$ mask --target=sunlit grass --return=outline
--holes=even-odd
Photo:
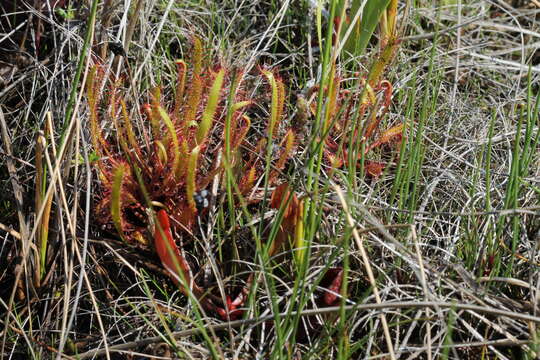
[[[124,351],[162,357],[305,359],[403,358],[412,355],[451,358],[461,351],[476,352],[488,357],[536,356],[536,315],[524,320],[535,294],[537,255],[539,125],[538,68],[530,67],[528,78],[514,56],[501,50],[501,41],[512,43],[513,33],[521,33],[497,6],[448,0],[440,7],[428,2],[369,1],[243,2],[136,2],[116,7],[94,2],[85,28],[71,28],[69,37],[58,27],[59,44],[78,56],[75,67],[64,66],[67,56],[59,50],[55,68],[40,65],[54,76],[19,91],[32,97],[7,101],[2,109],[18,122],[8,119],[16,148],[12,159],[28,194],[34,192],[35,212],[16,217],[37,228],[28,243],[22,231],[2,225],[8,234],[0,252],[11,268],[0,267],[0,280],[9,284],[10,301],[2,301],[0,306],[8,311],[3,347],[16,355],[46,358],[56,350],[86,358]],[[106,49],[119,38],[128,56],[116,56]],[[52,106],[54,127],[44,125],[43,116]],[[524,30],[531,15],[515,10]],[[34,134],[41,128],[43,133],[26,143],[21,134]],[[40,120],[31,132],[22,125],[35,118]],[[28,102],[25,115],[11,106]],[[38,95],[43,88],[53,94],[44,101]],[[478,16],[486,21],[480,26],[469,20]],[[56,81],[72,89],[62,94]],[[378,310],[357,307],[380,303]],[[495,61],[468,56],[472,52]],[[21,210],[8,205],[12,215]],[[398,301],[409,305],[392,307]]]

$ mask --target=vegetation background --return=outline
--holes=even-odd
[[[536,0],[346,1],[114,1],[13,1],[0,3],[0,237],[0,334],[2,359],[94,358],[121,359],[171,358],[292,359],[423,358],[538,358],[538,329],[540,215],[539,28],[540,3]],[[172,249],[156,254],[154,241],[166,238],[168,228],[149,210],[156,203],[140,201],[138,210],[128,213],[123,173],[110,171],[109,188],[100,164],[130,151],[104,155],[93,140],[99,127],[108,143],[120,142],[122,127],[111,123],[108,86],[116,87],[126,101],[130,116],[146,103],[152,103],[157,85],[163,95],[152,108],[171,108],[177,93],[177,58],[191,66],[197,63],[195,39],[199,39],[209,85],[202,90],[204,100],[216,95],[221,106],[204,141],[227,146],[227,110],[233,107],[225,87],[219,96],[210,89],[224,68],[229,75],[243,69],[250,125],[238,159],[224,164],[206,200],[205,186],[187,181],[177,202],[201,201],[188,230],[173,229],[180,256]],[[89,91],[91,69],[97,64],[119,76],[105,77],[94,111]],[[174,140],[167,140],[168,123],[164,119],[151,134],[154,147],[161,141],[167,146],[155,162],[172,160]],[[122,232],[127,221],[146,229],[139,241],[125,241]],[[196,171],[204,175],[217,152],[207,151]],[[249,153],[262,168],[249,182]],[[110,195],[106,216],[98,213],[96,203]],[[204,296],[188,290],[188,276],[206,292]],[[146,124],[133,122],[141,144]],[[203,105],[197,111],[196,130],[202,129]],[[182,273],[178,263],[184,258],[191,272]],[[242,293],[243,298],[236,310],[230,302]],[[91,124],[94,115],[104,119],[96,129]],[[214,299],[215,308],[204,307],[204,299]],[[163,256],[175,258],[167,271]],[[141,145],[147,155],[153,147]]]

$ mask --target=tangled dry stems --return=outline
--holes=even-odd
[[[434,302],[475,304],[481,308],[463,310],[438,306],[407,311],[398,309],[384,312],[390,322],[396,355],[450,352],[455,357],[464,357],[463,349],[444,347],[445,338],[451,328],[462,347],[478,347],[501,358],[510,358],[510,353],[502,344],[531,349],[530,339],[534,339],[534,328],[516,318],[481,311],[491,308],[517,313],[536,310],[538,273],[534,264],[539,260],[534,243],[538,234],[537,194],[531,186],[520,194],[520,226],[523,230],[516,251],[525,259],[515,259],[513,271],[502,286],[476,282],[485,267],[482,258],[491,227],[501,216],[505,188],[509,175],[509,154],[515,134],[516,115],[507,110],[526,98],[526,60],[532,53],[536,31],[534,9],[512,9],[487,2],[460,5],[461,19],[454,15],[457,7],[444,8],[441,17],[431,8],[414,10],[430,32],[439,20],[442,27],[465,24],[473,17],[481,20],[461,27],[459,43],[455,30],[444,34],[436,48],[436,65],[440,72],[434,111],[429,118],[423,137],[427,146],[420,181],[421,193],[419,205],[412,215],[417,235],[402,239],[397,217],[411,214],[388,203],[393,175],[389,170],[376,182],[358,179],[358,185],[349,204],[369,250],[369,261],[376,275],[382,303],[425,300]],[[73,329],[89,332],[89,337],[76,339],[74,346],[81,351],[101,348],[104,340],[112,346],[140,337],[153,337],[162,312],[180,314],[180,327],[191,310],[178,296],[151,299],[157,292],[147,292],[151,277],[138,276],[152,254],[145,252],[135,255],[118,242],[88,242],[88,257],[78,257],[86,240],[70,233],[65,218],[58,216],[55,221],[59,234],[53,234],[59,250],[51,260],[51,269],[41,294],[27,309],[16,307],[16,316],[2,317],[9,327],[5,351],[19,352],[27,346],[37,353],[48,353],[52,330],[62,329],[65,335],[73,336]],[[79,38],[71,36],[82,27],[70,30],[57,22],[50,25],[59,50],[52,53],[50,59],[33,58],[28,51],[23,53],[34,65],[18,68],[12,73],[13,81],[0,92],[13,149],[13,160],[23,194],[33,193],[33,141],[36,127],[29,125],[29,119],[43,119],[46,111],[51,109],[53,119],[61,119],[72,71],[65,63],[62,51],[80,49]],[[339,224],[341,205],[330,195],[318,245],[313,244],[310,273],[304,284],[312,284],[329,260],[336,263],[343,251],[331,240],[339,238],[342,228]],[[381,324],[375,313],[366,309],[347,314],[350,339],[367,339],[360,354],[386,356]],[[406,91],[413,73],[424,80],[428,46],[413,39],[405,44],[394,71],[396,91]],[[261,331],[249,327],[229,330],[227,356],[245,352],[261,354],[275,344],[270,328],[260,325]],[[70,214],[82,230],[85,226],[78,209],[85,203],[78,191],[87,191],[84,178],[96,179],[80,167],[76,176],[60,182],[69,194],[69,205],[54,197],[61,215]],[[357,248],[350,248],[351,270],[349,274],[350,301],[365,304],[376,303],[370,292],[363,296],[369,283]],[[1,282],[11,289],[14,284],[9,271],[16,266],[18,239],[7,236],[0,247],[2,262]],[[492,183],[488,189],[480,155],[488,142],[489,116],[493,108],[499,116],[495,122],[491,165]],[[141,49],[160,48],[153,40],[161,35],[156,32],[158,21],[140,23],[140,33],[153,35],[141,37],[134,49],[136,56]],[[174,6],[170,13],[182,14],[185,23],[210,24],[210,14],[205,10],[184,13]],[[318,357],[307,348],[321,346],[328,338],[312,335],[297,347],[313,358]],[[1,224],[20,230],[12,209],[3,204]],[[155,84],[152,57],[134,71]],[[83,279],[83,269],[89,281],[75,298],[62,290],[67,282],[71,289]],[[404,97],[390,110],[388,122],[407,117],[400,110],[406,108]],[[290,305],[290,282],[284,281],[278,285],[285,289],[277,301],[287,309]],[[188,31],[173,22],[160,29],[171,38]],[[87,149],[88,134],[82,127],[76,133],[80,141],[71,144]],[[162,14],[163,9],[143,7],[141,18]],[[179,344],[189,351],[198,352],[196,340],[191,339]],[[536,186],[540,174],[533,169],[524,180]],[[487,192],[491,193],[493,212],[485,211],[483,201]],[[419,100],[424,96],[424,84],[419,80],[413,96]],[[266,43],[270,41],[253,35],[245,39],[245,43]],[[246,8],[219,13],[237,19]],[[74,328],[69,329],[63,319],[72,314],[76,314]],[[501,247],[502,260],[508,262],[515,256]],[[37,322],[32,332],[23,326],[31,317]],[[262,287],[257,296],[263,304],[269,296]],[[253,46],[237,47],[239,59]],[[29,208],[23,208],[25,222],[31,225]],[[287,27],[274,26],[279,36],[286,33]],[[299,46],[296,50],[307,60],[307,49]],[[3,185],[12,192],[7,176],[2,176]],[[2,307],[6,308],[7,292],[2,290]],[[533,69],[532,84],[537,85],[537,71]],[[477,247],[472,250],[467,248],[468,238]],[[216,43],[233,33],[228,29]],[[101,317],[102,329],[94,322],[97,316]],[[286,62],[290,57],[277,55],[279,61]],[[489,11],[497,11],[497,17],[489,18]],[[2,146],[3,158],[8,159],[6,149]],[[130,350],[146,351],[142,345]],[[257,264],[249,264],[251,270],[257,270]],[[519,280],[526,282],[530,287],[523,287]],[[270,313],[262,311],[261,320]],[[97,307],[91,297],[99,299]],[[86,116],[81,109],[78,118]],[[216,320],[204,318],[209,324]],[[30,295],[33,289],[23,289]],[[318,303],[312,304],[316,313]]]

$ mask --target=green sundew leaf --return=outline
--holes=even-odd
[[[190,206],[194,212],[196,208],[194,197],[195,191],[196,172],[200,147],[196,146],[192,151],[189,157],[188,163],[187,174],[186,189],[187,199]]]
[[[158,156],[162,164],[166,164],[168,160],[167,152],[162,142],[158,140],[156,140],[155,143],[158,149]]]
[[[397,42],[390,42],[384,49],[379,57],[375,62],[370,70],[368,77],[368,83],[371,85],[377,84],[382,76],[383,72],[386,67],[392,60],[399,45]]]
[[[285,87],[283,82],[279,77],[275,77],[276,84],[278,92],[277,105],[277,109],[278,111],[276,116],[276,120],[277,122],[275,126],[277,126],[277,125],[282,118],[284,109],[285,101]]]
[[[192,60],[194,68],[193,70],[195,75],[200,75],[202,70],[203,49],[201,40],[196,36],[193,36],[193,47]]]
[[[134,150],[139,160],[139,162],[142,157],[141,150],[136,138],[133,128],[132,123],[128,115],[127,109],[124,99],[120,99],[123,117],[123,126],[127,136],[131,149]]]
[[[187,159],[189,154],[190,154],[190,148],[186,139],[184,139],[180,145],[180,149],[181,159]],[[188,163],[188,161],[181,161],[179,167],[177,175],[176,173],[177,178],[180,178],[186,174]]]
[[[96,79],[97,67],[95,66],[89,69],[86,84],[87,96],[87,100],[90,108],[93,108],[96,104],[95,83]]]
[[[121,164],[115,169],[114,173],[112,189],[111,198],[111,215],[115,227],[122,240],[126,241],[123,230],[121,215],[121,190],[124,174],[127,170],[127,166],[125,164]]]
[[[235,103],[232,107],[232,111],[233,113],[251,104],[253,102],[249,101],[242,101]]]
[[[214,82],[210,90],[208,101],[205,109],[202,116],[202,119],[199,125],[196,136],[197,144],[201,144],[205,140],[212,125],[218,104],[223,83],[225,71],[222,68],[217,74],[215,78]]]
[[[201,77],[194,73],[191,80],[191,84],[188,91],[186,100],[184,113],[183,120],[180,125],[184,132],[187,127],[189,127],[196,123],[195,119],[201,98],[203,89],[203,82]]]
[[[203,90],[206,86],[206,81],[204,81],[201,75],[203,67],[202,43],[198,37],[194,36],[192,38],[193,46],[191,58],[191,64],[193,65],[193,69],[189,87],[186,94],[186,98],[184,106],[184,110],[183,119],[180,124],[181,128],[181,132],[184,136],[187,128],[196,124],[195,120],[201,99]]]
[[[130,157],[131,155],[130,148],[129,148],[127,135],[123,125],[121,121],[123,118],[123,123],[127,123],[129,116],[124,102],[124,106],[121,106],[122,117],[119,119],[116,115],[116,109],[113,113],[111,110],[111,119],[112,117],[114,127],[116,131],[117,135],[116,137],[120,145],[123,152],[126,157]],[[110,102],[114,102],[114,100]]]
[[[170,118],[166,112],[160,105],[157,109],[159,114],[161,118],[165,124],[169,132],[169,135],[172,140],[173,148],[173,155],[172,174],[177,175],[179,167],[180,161],[180,148],[178,138],[173,124]]]
[[[99,86],[100,78],[97,66],[95,66],[90,69],[87,80],[87,95],[89,110],[89,117],[91,141],[95,150],[100,157],[107,153],[106,150],[106,144],[102,136],[100,127],[98,121],[98,109],[97,111],[98,100],[97,87]]]
[[[161,101],[161,91],[159,87],[156,87],[151,90],[152,95],[151,98],[151,103],[152,105],[150,113],[150,120],[152,128],[152,135],[155,140],[162,140],[161,134],[159,118],[160,112],[159,110]]]
[[[279,112],[278,105],[279,107],[279,91],[275,76],[271,71],[264,70],[263,73],[266,77],[271,86],[272,92],[271,113],[270,120],[268,126],[268,131],[270,138],[274,134],[275,126],[276,125]]]

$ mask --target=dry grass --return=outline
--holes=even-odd
[[[206,270],[211,281],[223,284],[243,283],[249,272],[261,276],[246,307],[245,319],[228,323],[202,312],[171,283],[151,248],[128,246],[96,226],[92,210],[96,200],[97,177],[93,169],[86,101],[79,85],[73,99],[73,117],[66,117],[74,76],[83,45],[90,8],[34,8],[23,3],[2,8],[0,20],[0,121],[3,135],[0,150],[0,309],[2,358],[90,358],[97,354],[98,358],[319,358],[536,358],[537,346],[540,220],[540,148],[536,142],[527,154],[516,151],[516,136],[520,134],[520,148],[525,148],[527,134],[539,135],[539,121],[519,124],[519,115],[530,96],[534,105],[540,71],[538,5],[533,1],[526,4],[497,1],[467,2],[456,0],[438,8],[423,0],[410,10],[401,49],[386,76],[394,85],[394,99],[382,128],[407,120],[411,126],[402,155],[402,175],[391,165],[379,179],[364,178],[341,168],[333,179],[319,179],[324,192],[320,223],[311,251],[305,279],[295,279],[295,264],[286,253],[270,266],[255,256],[237,263],[241,273],[216,268],[216,245],[189,244],[188,260]],[[120,3],[105,0],[98,8],[92,54],[106,54],[104,61],[113,72],[125,76],[128,96],[133,103],[148,102],[148,89],[157,84],[174,84],[174,58],[186,57],[190,34],[195,31],[206,41],[207,55],[254,74],[263,62],[278,67],[288,88],[289,105],[287,123],[295,123],[297,110],[296,97],[318,76],[320,55],[310,2],[186,2],[137,0],[129,3],[130,12]],[[236,229],[226,228],[227,207],[221,194],[214,197],[208,217],[200,220],[198,239],[213,239],[217,244],[233,238],[242,250],[254,252],[248,218],[239,211],[237,215],[242,224]],[[37,137],[41,133],[48,143],[43,160],[47,179],[46,190],[53,198],[45,266],[36,271],[40,260],[38,235],[47,206],[35,207]],[[347,269],[346,307],[323,307],[318,300],[321,279],[328,268],[340,266]],[[305,195],[307,150],[310,137],[307,133],[285,175],[301,195]],[[130,72],[126,73],[126,60],[103,47],[106,43],[121,40],[131,27],[133,36],[127,51]],[[252,223],[261,236],[269,221],[261,221],[267,209],[252,207]],[[512,162],[530,156],[531,162],[523,164],[518,177],[513,174]],[[266,103],[253,108],[253,119],[266,118]],[[96,56],[82,61],[81,84]],[[45,126],[49,112],[54,136],[48,138]],[[255,99],[264,85],[252,77]],[[253,121],[254,128],[262,134],[265,125]],[[371,155],[385,158],[384,150]],[[367,66],[367,59],[359,59],[360,66]]]

